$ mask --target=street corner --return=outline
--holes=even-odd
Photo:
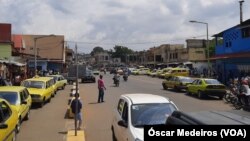
[[[69,130],[67,133],[67,140],[65,141],[85,141],[85,134],[83,130],[77,130],[77,135],[75,135],[75,130]]]

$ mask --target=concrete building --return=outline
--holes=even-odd
[[[112,63],[112,59],[109,53],[107,52],[101,52],[94,54],[95,61],[97,66],[105,66],[111,63]]]

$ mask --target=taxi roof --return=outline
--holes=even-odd
[[[128,99],[130,99],[130,101],[134,104],[150,103],[170,103],[169,99],[165,97],[157,95],[152,94],[138,93],[135,93],[131,94],[125,94],[121,96],[124,97]]]
[[[20,91],[26,88],[22,86],[1,86],[0,89],[0,91]]]
[[[52,77],[35,77],[33,78],[32,78],[24,80],[25,81],[45,81],[53,79]]]

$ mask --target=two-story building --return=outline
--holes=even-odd
[[[26,58],[29,70],[30,76],[34,75],[34,71],[35,63],[37,64],[37,71],[45,71],[52,70],[62,72],[65,70],[66,54],[66,48],[64,42],[64,36],[62,35],[22,35],[14,34],[16,35],[12,35],[14,40],[15,38],[16,37],[21,36],[22,41],[16,40],[13,41],[16,46],[20,41],[24,47],[23,48],[25,49],[20,52],[20,55]]]
[[[210,59],[216,59],[216,69],[218,74],[219,80],[225,83],[229,80],[229,78],[241,77],[245,75],[249,75],[250,73],[250,23],[250,19],[247,20],[237,25],[223,31],[215,35],[214,36],[216,40],[216,55]]]

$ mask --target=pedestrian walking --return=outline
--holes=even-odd
[[[77,129],[79,130],[81,129],[82,121],[82,111],[81,113],[82,106],[82,102],[80,100],[79,93],[76,93],[75,95],[75,99],[72,101],[71,106],[72,113],[73,113],[78,123],[78,125]]]
[[[104,90],[106,90],[106,88],[104,84],[103,76],[101,75],[100,74],[98,81],[98,88],[99,92],[98,99],[98,103],[103,102],[104,102]]]

